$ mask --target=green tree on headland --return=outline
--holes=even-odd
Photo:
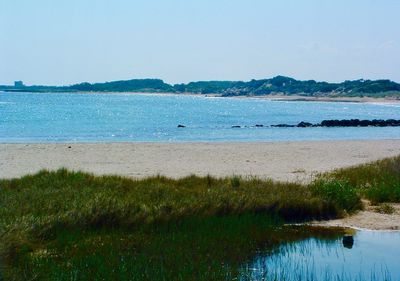
[[[204,81],[190,82],[186,84],[177,84],[173,85],[166,83],[160,79],[136,79],[116,81],[100,83],[90,83],[86,82],[69,86],[26,86],[22,88],[17,88],[14,86],[0,86],[0,90],[7,91],[48,92],[137,92],[178,93],[216,94],[223,96],[258,96],[274,94],[314,96],[343,97],[353,97],[367,96],[371,97],[400,96],[400,84],[389,80],[362,80],[346,81],[339,83],[318,82],[314,80],[301,81],[289,77],[281,76],[277,76],[269,79],[253,80],[247,82],[239,81]]]

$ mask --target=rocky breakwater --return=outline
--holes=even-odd
[[[324,120],[320,123],[315,124],[307,122],[302,121],[296,125],[287,124],[283,124],[271,125],[271,127],[298,127],[302,128],[311,127],[389,127],[400,126],[400,120],[392,119],[383,120],[379,119],[368,120],[350,119],[345,119],[341,120]]]

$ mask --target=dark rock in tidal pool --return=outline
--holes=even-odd
[[[350,249],[353,247],[354,243],[354,239],[352,235],[346,235],[344,236],[343,237],[342,242],[344,247]]]
[[[185,128],[187,126],[179,124],[177,127],[180,128]]]

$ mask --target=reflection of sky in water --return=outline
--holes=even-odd
[[[278,250],[271,255],[259,255],[249,263],[243,267],[246,277],[242,280],[269,280],[274,277],[280,280],[327,280],[348,280],[400,280],[400,232],[386,232],[358,231],[354,237],[354,246],[350,249],[344,247],[341,239],[332,241],[323,241],[313,238],[281,246]]]
[[[387,104],[338,103],[273,101],[254,99],[215,98],[167,95],[119,94],[5,93],[0,93],[0,142],[51,142],[74,141],[217,141],[274,141],[297,140],[354,139],[400,139],[400,127],[370,128],[273,128],[269,127],[255,128],[256,124],[270,125],[283,123],[296,124],[301,121],[318,123],[325,119],[383,119],[400,119],[400,106]],[[249,126],[245,128],[232,128],[233,125]],[[177,128],[177,124],[185,124],[187,128]]]

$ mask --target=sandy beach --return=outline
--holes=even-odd
[[[242,143],[86,143],[54,144],[0,144],[0,178],[11,178],[37,172],[41,169],[56,169],[63,167],[75,170],[81,170],[98,174],[116,174],[130,177],[141,178],[159,174],[175,178],[187,176],[191,174],[202,175],[210,175],[220,177],[236,175],[251,176],[286,181],[309,181],[315,173],[330,171],[336,168],[350,166],[400,154],[400,140],[379,140],[377,141],[329,141]]]
[[[265,99],[279,101],[299,101],[322,102],[342,102],[363,103],[386,104],[396,104],[400,103],[400,98],[396,96],[390,97],[383,97],[379,98],[373,97],[345,97],[323,96],[313,96],[291,95],[276,94],[267,95],[254,97],[255,98]]]
[[[376,206],[372,206],[369,202],[364,200],[364,210],[360,211],[355,214],[341,219],[337,219],[324,221],[316,221],[311,224],[322,226],[333,227],[342,227],[367,230],[371,230],[400,231],[400,203],[391,203],[390,205],[393,207],[394,211],[393,213],[389,214],[380,213],[376,211]]]

